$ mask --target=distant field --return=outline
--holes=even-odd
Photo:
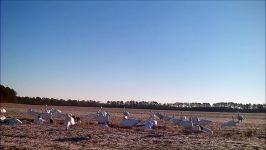
[[[102,129],[98,128],[96,122],[85,117],[89,113],[96,112],[99,108],[86,107],[54,106],[64,112],[69,112],[82,118],[82,124],[73,126],[69,131],[61,130],[63,127],[60,120],[50,126],[53,128],[60,128],[60,130],[47,130],[51,128],[44,125],[40,126],[32,124],[32,117],[26,114],[27,108],[32,108],[37,111],[40,111],[45,106],[35,105],[11,104],[4,103],[0,106],[6,108],[8,112],[6,116],[16,117],[22,120],[24,124],[19,126],[0,125],[0,137],[1,135],[0,149],[85,149],[266,149],[265,143],[266,137],[266,126],[265,113],[242,113],[247,118],[234,129],[219,129],[220,125],[223,121],[231,119],[231,116],[236,114],[234,113],[204,112],[183,112],[184,115],[198,115],[199,117],[208,119],[214,122],[209,128],[213,129],[214,133],[211,137],[203,133],[188,133],[183,131],[181,127],[175,126],[168,122],[162,121],[158,121],[158,126],[152,130],[145,130],[140,127],[134,127],[131,129],[118,128],[117,124],[122,118],[122,113],[123,109],[113,108],[103,108],[111,114],[111,127],[107,129]],[[142,121],[146,120],[151,112],[151,110],[137,109],[127,109],[131,114],[132,117],[140,118]],[[162,112],[170,115],[174,115],[178,116],[179,112],[177,111],[170,111],[152,110],[152,112]]]

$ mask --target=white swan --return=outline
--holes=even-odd
[[[183,115],[183,112],[180,112],[179,115],[181,120],[187,120],[187,117]]]
[[[1,122],[5,120],[7,118],[5,116],[1,116],[0,119]]]
[[[191,125],[188,125],[191,123],[188,123],[192,121],[188,120],[186,116],[185,117],[181,111],[180,113],[180,117],[179,118],[175,118],[174,114],[170,120],[170,122],[171,122],[175,125],[180,125],[184,127],[185,128],[189,128],[187,127]]]
[[[240,115],[238,111],[237,118],[241,123],[244,119],[244,116]]]
[[[193,125],[193,122],[189,120],[185,120],[187,119],[183,120],[182,120],[180,124],[181,124],[181,126],[185,129],[191,129]]]
[[[165,116],[161,113],[160,112],[156,112],[155,115],[156,116],[161,120],[163,120]]]
[[[73,117],[72,118],[72,114],[68,113],[65,115],[64,124],[66,126],[66,130],[68,130],[70,126],[75,124],[75,121]]]
[[[196,124],[198,125],[205,126],[212,123],[212,121],[204,119],[200,119]]]
[[[43,112],[39,114],[41,118],[42,118],[48,122],[50,122],[50,121],[52,118],[52,114],[49,112]]]
[[[124,106],[124,108],[123,115],[125,116],[129,116],[131,114],[127,111],[126,110]]]
[[[213,135],[213,131],[211,129],[204,127],[203,126],[201,131],[210,135]]]
[[[40,114],[40,113],[35,111],[31,108],[30,107],[27,111],[28,114],[34,116],[36,116]]]
[[[105,128],[108,127],[109,119],[110,121],[110,116],[107,112],[103,111],[102,106],[99,111],[98,109],[98,112],[93,116],[96,120],[98,123],[98,124],[101,128]]]
[[[51,113],[53,118],[60,118],[64,116],[64,115],[61,110],[53,108],[50,110],[50,114]]]
[[[170,120],[171,123],[175,125],[181,125],[181,123],[182,119],[178,118],[175,118],[174,114]]]
[[[45,121],[43,118],[42,119],[40,115],[36,115],[38,116],[35,116],[33,123],[39,125],[46,123],[46,119]]]
[[[0,113],[6,113],[6,109],[2,108],[0,108]]]
[[[172,120],[170,119],[172,118],[168,116],[159,112],[155,112],[157,113],[153,114],[161,120],[168,121]]]
[[[139,119],[133,118],[128,118],[126,115],[123,119],[122,121],[121,119],[121,122],[119,124],[120,127],[131,127],[136,125],[141,121]]]
[[[147,129],[151,129],[155,126],[157,126],[157,122],[154,117],[154,115],[151,115],[147,121],[145,121],[144,125],[143,123],[143,128]]]
[[[49,110],[47,105],[45,105],[45,111],[44,112],[50,113],[50,110]]]
[[[191,121],[193,122],[191,123],[195,123],[199,122],[199,118],[196,116],[192,116],[188,119]]]
[[[52,113],[51,115],[50,111],[45,111],[40,113],[35,111],[31,108],[29,108],[27,112],[29,113],[27,114],[29,114],[36,117],[37,116],[39,116],[45,120],[47,121],[45,122],[50,122],[52,118]]]
[[[201,121],[196,122],[198,121],[196,120],[200,120],[196,117],[194,119],[188,120],[182,120],[180,124],[181,124],[181,125],[185,130],[189,130],[195,132],[203,132],[209,135],[212,135],[213,133],[213,131],[211,129],[204,127],[198,123]],[[194,120],[195,123],[194,124],[192,120]]]
[[[211,123],[212,123],[212,121],[204,119],[201,119],[196,116],[192,116],[191,118],[190,116],[190,122],[191,120],[193,124],[196,125],[205,126]]]
[[[3,122],[9,125],[21,125],[22,123],[23,122],[16,118],[8,118],[10,117],[6,118]]]
[[[120,121],[119,126],[122,127],[131,127],[136,125],[141,121],[139,119],[133,118],[128,118],[128,117],[130,113],[124,109],[126,108],[124,107],[123,115],[124,115],[122,120]]]
[[[75,123],[81,124],[81,121],[80,117],[72,115],[72,116],[74,119]]]
[[[96,115],[96,119],[98,123],[99,126],[103,128],[108,127],[108,123],[110,118],[110,115],[108,113],[104,112],[98,112]]]
[[[239,122],[239,120],[235,120],[232,116],[232,120],[226,121],[223,123],[222,122],[221,128],[228,127],[235,127]]]
[[[211,129],[207,128],[204,127],[199,125],[195,125],[194,127],[193,125],[191,130],[194,132],[203,132],[209,135],[213,135],[213,131]]]

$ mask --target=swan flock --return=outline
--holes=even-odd
[[[148,129],[152,130],[158,126],[158,119],[164,122],[168,122],[175,126],[179,126],[186,131],[195,132],[202,132],[212,136],[213,131],[209,128],[213,121],[201,118],[195,115],[185,116],[181,111],[178,118],[175,115],[169,116],[160,112],[153,113],[151,112],[149,117],[144,121],[135,117],[131,117],[131,114],[124,108],[122,112],[122,116],[121,120],[118,124],[119,127],[131,128],[135,126],[139,126],[144,129]],[[64,119],[64,125],[66,130],[69,130],[71,126],[82,123],[80,117],[75,116],[70,113],[65,113],[58,109],[53,108],[49,109],[47,105],[45,105],[45,109],[42,111],[36,111],[31,108],[27,109],[27,114],[33,117],[33,123],[37,125],[41,125],[43,124],[50,125],[54,119]],[[96,113],[88,114],[87,118],[90,119],[95,120],[100,128],[108,128],[110,123],[111,115],[105,111],[101,107]],[[20,125],[24,123],[20,120],[13,117],[6,117],[3,115],[7,113],[7,110],[1,107],[0,112],[1,112],[0,121],[1,124],[14,125]],[[244,120],[244,116],[240,115],[238,111],[236,118],[233,115],[231,120],[227,120],[222,123],[220,127],[223,128],[230,127],[234,127]]]

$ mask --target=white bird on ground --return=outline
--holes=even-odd
[[[48,122],[50,122],[50,121],[52,118],[52,114],[49,112],[43,112],[39,114],[41,117],[42,118]]]
[[[196,116],[192,116],[188,119],[191,121],[193,122],[191,123],[195,123],[199,122],[199,118]]]
[[[178,125],[182,126],[185,130],[190,130],[192,128],[193,124],[192,120],[193,120],[195,121],[199,118],[195,117],[192,118],[191,116],[188,120],[186,116],[184,116],[182,112],[180,112],[180,116],[179,118],[175,118],[174,114],[170,120],[174,125]]]
[[[30,107],[27,111],[27,113],[33,116],[36,116],[40,114],[40,113],[35,111],[31,108]]]
[[[204,127],[201,126],[201,131],[210,135],[213,135],[213,131],[211,129]]]
[[[75,124],[75,121],[73,117],[72,118],[72,114],[68,113],[65,115],[64,124],[66,126],[66,130],[68,130],[70,126]]]
[[[174,114],[170,120],[170,122],[171,122],[175,125],[179,125],[183,126],[184,125],[186,129],[186,125],[184,124],[191,124],[186,121],[191,121],[189,120],[188,120],[186,116],[185,117],[181,111],[180,114],[179,118],[175,118]],[[183,121],[183,125],[181,124]]]
[[[108,127],[109,119],[110,121],[110,116],[107,112],[103,111],[102,106],[99,111],[96,113],[95,118],[97,120],[98,124],[101,128],[105,128]]]
[[[240,115],[238,111],[237,118],[241,123],[244,119],[244,116]]]
[[[45,105],[45,111],[44,112],[50,113],[50,110],[49,110],[47,105]]]
[[[4,121],[3,119],[3,123],[5,123],[9,125],[21,125],[22,124],[22,120],[21,122],[20,120],[16,118],[10,118],[12,117],[8,118],[10,117],[6,118]]]
[[[165,116],[161,113],[160,112],[156,112],[155,115],[156,116],[161,120],[163,120]]]
[[[185,119],[180,122],[182,123],[180,123],[183,128],[187,130],[191,129],[193,125],[193,122],[189,120]]]
[[[98,114],[97,112],[96,119],[97,121],[99,126],[103,128],[108,127],[108,123],[110,118],[110,115],[108,113],[104,112],[99,112]]]
[[[157,126],[157,121],[155,120],[155,116],[153,115],[151,115],[148,120],[145,121],[143,125],[143,128],[147,129],[151,129],[155,126]]]
[[[34,124],[40,125],[46,123],[46,119],[45,121],[43,118],[42,119],[40,115],[36,115],[38,116],[35,116],[34,121],[33,120]]]
[[[34,111],[33,109],[29,108],[27,112],[29,112],[27,113],[35,117],[38,116],[39,116],[45,120],[46,120],[47,123],[50,123],[52,118],[52,115],[49,110],[49,113],[48,111],[40,112],[42,113]]]
[[[124,107],[123,115],[124,115],[122,120],[120,121],[119,126],[122,127],[131,127],[136,125],[141,121],[139,119],[133,118],[128,118],[128,117],[130,113],[124,109],[126,108]]]
[[[213,133],[213,131],[211,129],[207,128],[204,127],[199,125],[194,125],[196,126],[192,126],[192,131],[195,132],[203,132],[209,135],[212,135]]]
[[[6,113],[6,109],[2,108],[0,108],[0,113]]]
[[[203,125],[196,124],[200,122],[196,122],[195,124],[190,120],[184,119],[186,120],[182,120],[180,124],[181,124],[182,127],[186,130],[187,130],[195,132],[203,132],[209,135],[212,135],[213,133],[214,132],[210,129],[202,126]],[[197,119],[197,118],[198,117],[194,118]],[[195,119],[194,121],[196,121]]]
[[[131,114],[127,111],[126,110],[124,106],[124,108],[123,115],[125,116],[129,116]]]
[[[131,127],[136,125],[141,121],[139,119],[133,118],[129,118],[126,116],[125,115],[119,124],[120,127]]]
[[[201,119],[196,116],[192,116],[191,118],[190,116],[190,122],[191,120],[193,124],[196,125],[205,126],[211,123],[212,123],[212,121],[204,119]]]
[[[53,108],[50,110],[50,114],[51,113],[53,118],[60,118],[64,116],[64,115],[61,110]]]
[[[186,119],[186,117],[182,115],[181,114],[180,118],[175,118],[174,114],[170,121],[175,125],[179,125],[183,127],[186,130],[194,132],[203,132],[208,134],[211,135],[213,134],[213,131],[210,129],[202,126],[201,124],[206,124],[205,121],[207,122],[209,120],[204,120],[200,121],[200,120],[197,116],[193,116],[188,119]]]
[[[198,125],[205,126],[212,123],[212,121],[204,119],[200,119],[196,124]]]
[[[188,118],[182,114],[184,113],[182,112],[180,112],[180,119],[182,120],[186,120]]]
[[[153,114],[161,120],[167,121],[171,120],[171,117],[168,116],[159,112],[155,112],[157,113]]]
[[[7,118],[4,116],[0,116],[0,120],[1,122],[5,120]]]
[[[72,117],[73,117],[76,124],[81,124],[81,120],[80,117],[72,115]]]
[[[239,120],[235,120],[232,115],[232,120],[226,121],[221,125],[221,128],[228,127],[235,127],[239,122]]]
[[[183,119],[177,118],[175,118],[174,114],[170,120],[171,123],[175,125],[180,125],[182,120]]]

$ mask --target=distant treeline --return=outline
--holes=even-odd
[[[105,107],[120,108],[127,107],[125,108],[146,109],[171,110],[190,111],[195,111],[218,112],[234,112],[238,111],[242,112],[259,113],[266,113],[266,104],[245,104],[229,102],[225,102],[215,103],[212,105],[209,103],[183,103],[179,102],[173,103],[159,103],[155,101],[134,101],[134,100],[123,102],[125,101],[108,101],[105,103],[99,101],[89,100],[75,100],[67,99],[69,100],[51,98],[31,97],[22,97],[16,96],[16,91],[8,87],[1,86],[1,103],[15,103],[35,105],[43,105],[48,104],[46,105],[63,106],[69,106],[92,107],[101,107],[99,106]]]
[[[0,99],[1,97],[0,102],[1,102],[17,103],[17,98],[16,96],[17,94],[15,90],[8,87],[4,87],[3,85],[0,85]]]

